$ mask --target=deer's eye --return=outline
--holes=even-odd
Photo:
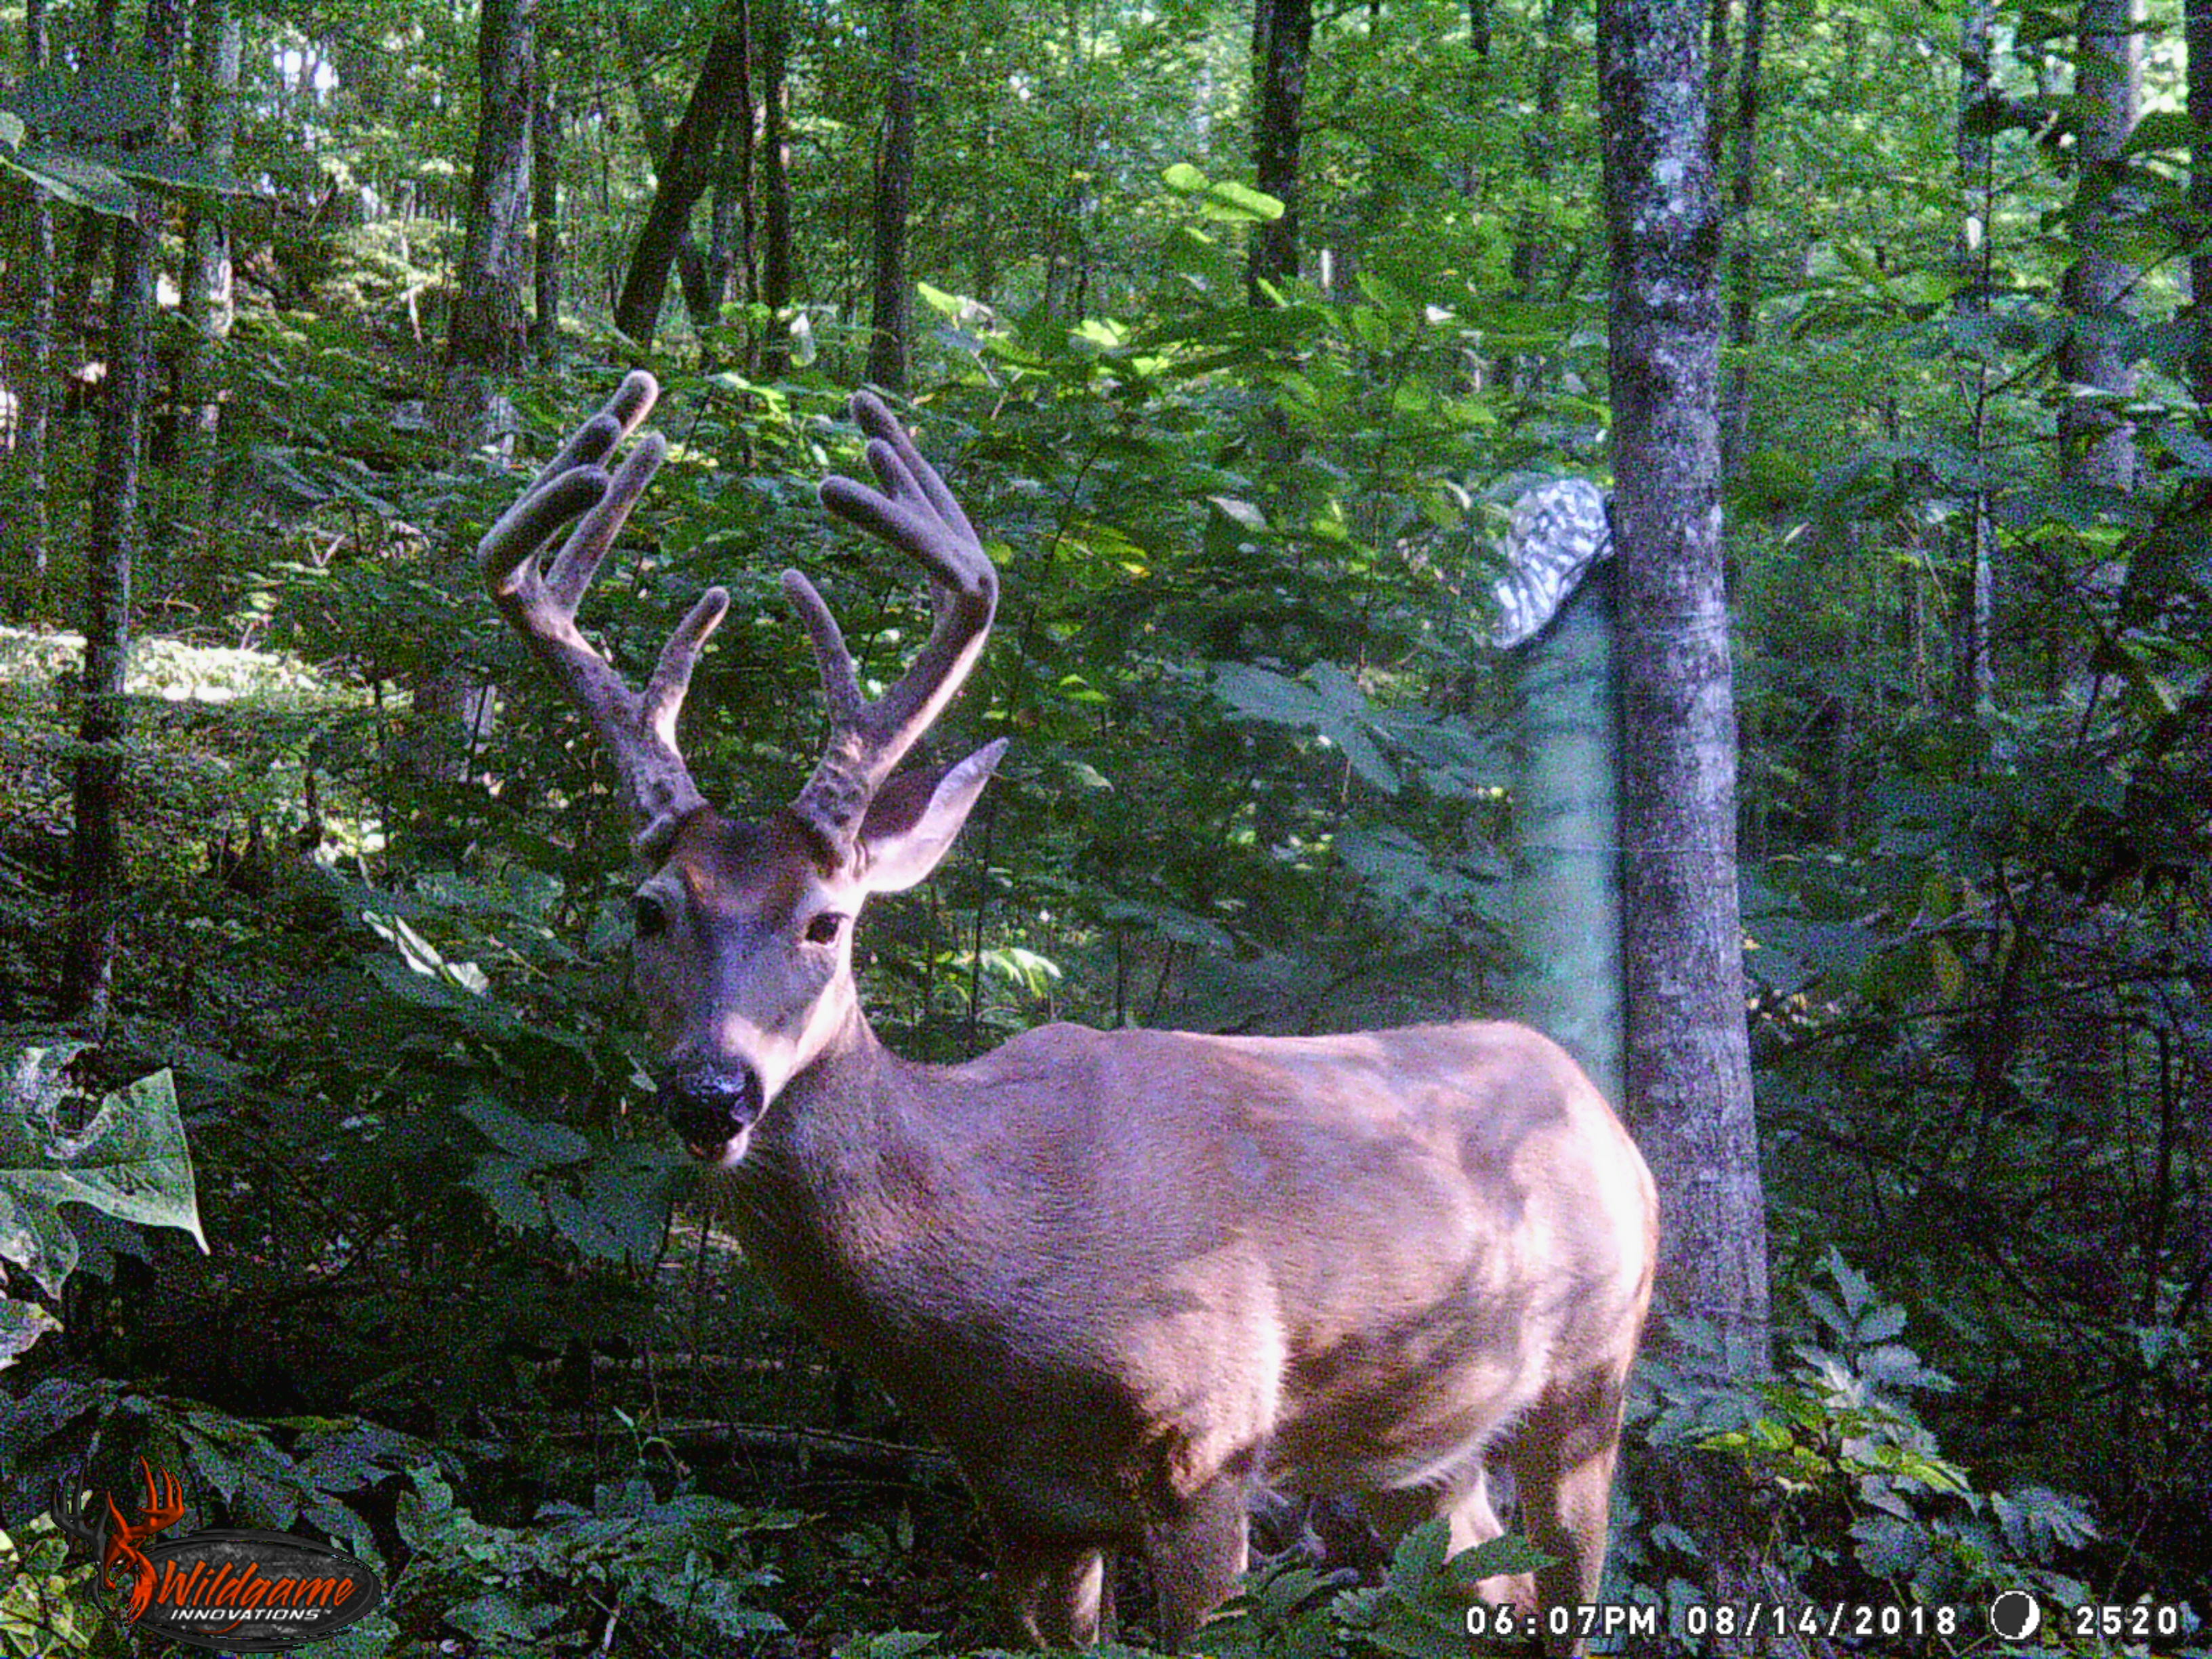
[[[667,907],[660,899],[649,894],[641,893],[634,896],[633,905],[635,932],[638,937],[647,939],[659,937],[666,931],[670,920]]]
[[[846,919],[842,914],[832,911],[823,911],[812,917],[806,925],[804,936],[808,943],[824,945],[836,944]]]

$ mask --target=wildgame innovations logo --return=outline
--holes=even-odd
[[[139,1633],[232,1652],[272,1652],[327,1638],[365,1618],[382,1602],[382,1588],[367,1563],[309,1539],[268,1530],[197,1530],[165,1539],[157,1537],[184,1518],[183,1490],[175,1475],[140,1460],[145,1496],[135,1519],[127,1517],[112,1496],[84,1490],[76,1479],[58,1486],[52,1514],[62,1531],[100,1566],[105,1584],[120,1597],[122,1620]]]

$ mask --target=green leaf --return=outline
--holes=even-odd
[[[1414,1528],[1401,1539],[1394,1552],[1389,1569],[1390,1578],[1400,1583],[1423,1583],[1433,1577],[1443,1567],[1449,1548],[1449,1526],[1443,1520],[1431,1520]]]
[[[22,1050],[0,1080],[0,1257],[26,1267],[46,1293],[56,1296],[77,1260],[76,1238],[59,1213],[60,1204],[79,1201],[126,1222],[179,1228],[208,1250],[198,1211],[191,1158],[169,1071],[162,1070],[106,1096],[82,1130],[64,1131],[57,1114],[68,1092],[63,1069],[76,1048]]]
[[[252,186],[228,169],[191,149],[174,145],[157,145],[129,151],[100,151],[99,159],[112,171],[124,177],[154,187],[218,195],[241,196],[252,194]]]
[[[362,919],[371,929],[398,947],[403,960],[411,970],[441,983],[480,996],[489,990],[489,981],[476,963],[450,961],[398,915],[363,910]]]
[[[963,299],[919,279],[915,284],[917,294],[930,308],[942,316],[954,319],[960,318],[967,304]]]
[[[1187,198],[1193,198],[1205,219],[1218,222],[1243,223],[1266,222],[1279,219],[1286,210],[1279,199],[1249,185],[1232,180],[1212,180],[1190,163],[1178,162],[1164,169],[1161,178],[1170,191]]]
[[[1268,222],[1281,219],[1286,209],[1280,199],[1233,180],[1215,181],[1206,192],[1211,199],[1206,216],[1224,222]]]
[[[62,1329],[61,1323],[37,1304],[9,1298],[0,1298],[0,1369],[4,1369],[28,1351],[44,1334]]]
[[[580,1162],[592,1154],[592,1144],[587,1138],[566,1126],[524,1117],[484,1095],[476,1094],[457,1104],[456,1109],[497,1146],[527,1167],[540,1168]]]
[[[1396,794],[1401,782],[1370,733],[1381,725],[1380,716],[1349,676],[1331,664],[1322,663],[1310,671],[1315,684],[1312,688],[1252,665],[1230,664],[1218,668],[1213,687],[1216,695],[1243,717],[1313,730],[1342,750],[1355,773],[1386,794]]]
[[[1867,1516],[1853,1523],[1850,1530],[1857,1545],[1856,1554],[1861,1565],[1875,1577],[1887,1579],[1908,1574],[1927,1553],[1928,1539],[1919,1524],[1886,1514]]]
[[[483,1195],[501,1223],[520,1232],[542,1230],[547,1224],[546,1211],[537,1190],[530,1184],[529,1176],[540,1167],[523,1159],[494,1153],[479,1158],[463,1183]]]
[[[1233,955],[1236,945],[1229,933],[1218,924],[1204,917],[1169,904],[1150,902],[1115,901],[1105,905],[1103,915],[1109,923],[1133,924],[1178,943],[1193,945],[1219,955]]]
[[[922,1654],[937,1646],[941,1638],[935,1633],[902,1631],[894,1631],[853,1638],[838,1644],[839,1659],[913,1659],[913,1656]]]
[[[10,168],[63,202],[110,217],[131,217],[137,213],[137,195],[129,182],[106,166],[71,152],[46,149],[17,150],[12,155],[0,155],[0,167]]]

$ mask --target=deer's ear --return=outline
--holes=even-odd
[[[1007,740],[1001,738],[943,771],[925,771],[894,777],[878,791],[867,812],[858,837],[860,881],[869,892],[896,892],[912,887],[933,872],[955,839],[1005,750]]]

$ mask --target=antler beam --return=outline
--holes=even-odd
[[[652,374],[634,370],[598,413],[574,433],[521,498],[484,534],[477,561],[495,605],[556,675],[612,757],[628,792],[640,849],[652,854],[664,848],[681,819],[706,805],[677,745],[676,723],[700,650],[727,612],[728,594],[720,586],[708,588],[672,634],[641,695],[634,691],[575,626],[578,605],[627,519],[665,456],[666,442],[657,434],[646,434],[611,476],[603,463],[651,410],[659,391]],[[574,527],[549,564],[543,556],[544,548],[573,521]]]
[[[878,788],[965,681],[988,637],[999,597],[997,574],[959,504],[885,405],[872,394],[859,393],[850,401],[853,417],[870,436],[866,457],[884,490],[842,477],[827,479],[819,492],[826,507],[921,563],[932,580],[935,615],[931,637],[903,678],[872,703],[861,696],[855,665],[837,623],[812,584],[796,569],[783,572],[781,584],[813,641],[832,726],[823,757],[791,809],[836,848],[849,848]]]

